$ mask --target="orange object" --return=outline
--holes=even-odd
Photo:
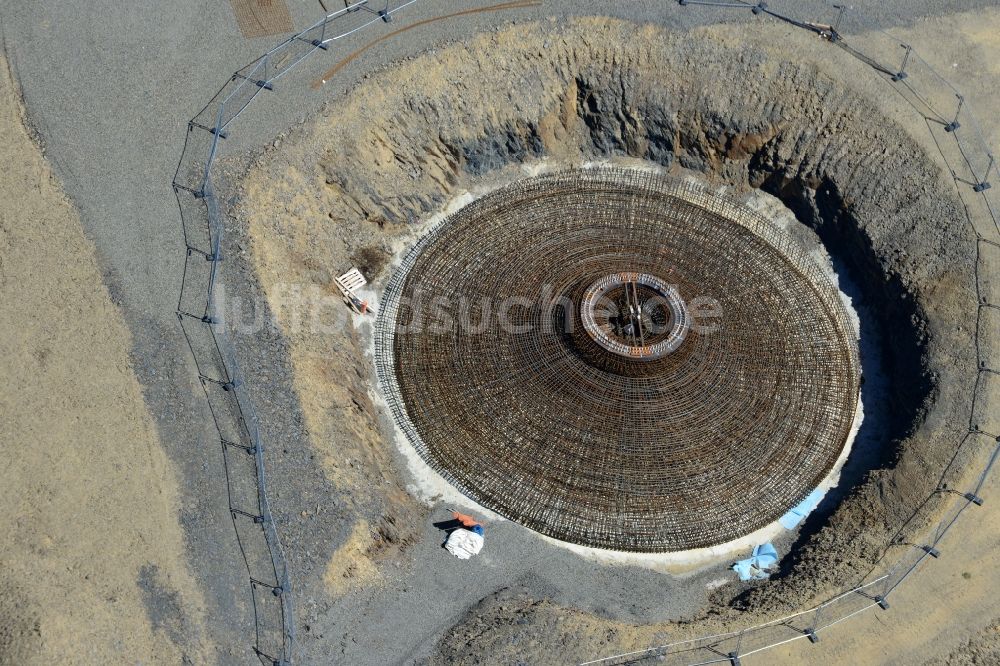
[[[452,511],[452,515],[454,519],[459,521],[464,527],[470,528],[480,524],[475,518],[469,515],[463,514],[456,511]]]
[[[350,304],[361,314],[366,314],[368,310],[368,300],[361,300],[352,294],[349,296]]]

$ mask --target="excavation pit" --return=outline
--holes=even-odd
[[[969,487],[992,451],[993,439],[967,436],[970,407],[985,424],[992,402],[970,405],[977,380],[975,335],[977,245],[963,206],[920,117],[849,55],[788,27],[730,26],[702,34],[681,34],[613,20],[595,19],[562,24],[530,23],[484,33],[406,62],[361,82],[320,116],[281,137],[249,172],[238,213],[246,220],[254,266],[287,345],[292,380],[308,427],[311,455],[322,461],[324,485],[310,494],[344,503],[360,534],[388,529],[404,544],[427,524],[426,508],[477,510],[446,489],[455,472],[436,474],[417,462],[416,442],[384,401],[388,381],[373,387],[369,353],[384,356],[368,315],[334,328],[326,325],[331,302],[341,307],[333,277],[358,265],[380,299],[409,248],[434,220],[515,179],[562,167],[611,163],[696,179],[747,202],[819,254],[828,252],[861,318],[865,419],[838,478],[836,465],[820,487],[833,487],[798,531],[777,538],[783,574],[751,589],[722,585],[704,607],[696,600],[704,583],[721,576],[698,560],[698,573],[691,573],[692,552],[631,557],[558,547],[513,524],[488,524],[485,567],[502,566],[505,580],[531,580],[534,598],[553,599],[562,615],[574,608],[631,621],[710,616],[688,629],[713,634],[729,603],[759,619],[792,613],[838,593],[847,582],[877,575],[911,548],[894,543],[920,543],[948,496],[934,489]],[[435,582],[440,559],[421,554],[406,585],[423,593],[442,614],[421,614],[427,626],[445,626],[456,598],[473,605],[490,590],[464,584],[442,593]],[[308,588],[326,585],[326,567],[355,565],[343,549],[328,553],[344,536],[310,518],[295,552],[313,569],[299,584]],[[601,278],[619,271],[646,272],[674,285],[673,277],[630,261],[612,268],[600,267],[575,284],[571,299]],[[747,552],[764,530],[711,548],[713,568]],[[645,571],[605,563],[647,563],[659,571],[664,560],[683,561],[684,576],[645,578]],[[321,308],[297,309],[288,303],[297,288],[321,296]],[[737,472],[751,489],[756,471],[749,461]],[[298,473],[283,486],[294,492],[313,477]],[[582,325],[563,343],[584,346]],[[684,305],[697,315],[701,305],[682,292]],[[640,374],[662,361],[646,361],[628,370]],[[671,360],[700,335],[691,331]],[[515,306],[509,314],[514,324],[528,312]],[[312,325],[309,313],[319,309],[322,326]],[[612,354],[592,357],[610,365]],[[495,579],[474,576],[483,587]]]
[[[821,483],[840,456],[854,420],[860,380],[856,333],[835,285],[802,246],[768,220],[746,208],[685,181],[629,169],[590,169],[562,172],[518,181],[480,198],[437,225],[414,246],[389,282],[381,307],[376,344],[380,380],[396,421],[425,461],[468,496],[508,518],[551,537],[586,546],[633,552],[665,552],[712,546],[742,537],[773,522]]]

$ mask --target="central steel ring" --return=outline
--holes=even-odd
[[[646,273],[620,272],[603,277],[592,284],[584,293],[580,309],[582,324],[588,336],[604,349],[617,355],[640,360],[652,360],[661,358],[677,349],[683,342],[691,326],[691,319],[685,304],[676,289],[657,277]]]

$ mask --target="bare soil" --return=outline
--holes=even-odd
[[[103,283],[92,245],[84,236],[79,219],[26,128],[20,98],[5,61],[0,59],[0,236],[0,405],[0,498],[0,664],[203,663],[208,659],[202,600],[186,565],[183,533],[176,514],[178,491],[173,469],[160,446],[129,359],[129,334]]]

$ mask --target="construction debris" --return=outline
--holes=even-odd
[[[449,552],[461,559],[468,559],[481,551],[484,541],[484,534],[483,525],[472,516],[452,510],[452,516],[462,527],[451,532],[446,542],[445,547]]]
[[[469,559],[470,557],[479,553],[483,547],[484,539],[482,535],[473,531],[462,529],[455,529],[449,536],[445,546],[448,551],[460,559]]]
[[[345,297],[346,301],[354,310],[360,314],[366,314],[369,310],[369,305],[367,300],[363,300],[355,294],[355,291],[367,284],[367,281],[356,266],[337,278],[335,281]]]
[[[767,579],[775,570],[778,559],[777,552],[772,543],[765,543],[754,547],[750,558],[738,561],[731,567],[743,581]]]
[[[825,493],[822,489],[817,489],[812,492],[801,502],[789,511],[779,519],[780,524],[786,529],[791,530],[798,526],[801,521],[818,506],[819,502],[823,499]]]

